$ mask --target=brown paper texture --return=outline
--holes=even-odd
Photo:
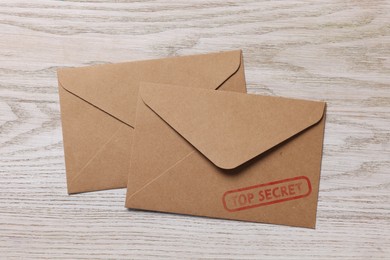
[[[241,50],[161,59],[93,66],[78,68],[62,69],[58,70],[58,78],[61,112],[68,193],[74,193],[126,187],[129,170],[129,155],[133,141],[136,107],[140,81],[181,85],[183,87],[209,88],[240,92],[246,92],[244,72]]]
[[[142,82],[138,102],[132,153],[127,155],[131,162],[128,179],[126,207],[140,209],[219,218],[279,224],[315,228],[325,118],[325,103],[323,102],[254,95],[212,90],[212,88],[187,88]]]

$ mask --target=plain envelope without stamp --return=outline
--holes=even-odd
[[[141,83],[136,116],[133,150],[128,156],[131,161],[129,174],[126,207],[165,212],[288,225],[314,228],[315,226],[325,120],[325,103],[321,102],[245,94],[196,88],[186,88],[149,83]]]
[[[74,193],[126,187],[129,168],[128,156],[132,147],[136,108],[139,85],[141,81],[171,84],[175,84],[184,87],[196,87],[241,92],[246,92],[246,88],[241,51],[233,51],[159,59],[75,68],[62,69],[58,71],[58,78],[65,157],[68,193]]]

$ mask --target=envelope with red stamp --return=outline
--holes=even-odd
[[[131,162],[127,187],[126,207],[138,209],[230,219],[279,224],[312,228],[315,227],[325,121],[325,102],[255,95],[197,88],[187,88],[142,82],[138,98],[133,147],[132,153],[127,156]]]

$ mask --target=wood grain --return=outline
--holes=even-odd
[[[53,1],[1,0],[0,7],[0,259],[112,259],[155,258],[324,259],[390,259],[390,18],[390,1],[196,1],[192,0],[166,1]],[[243,48],[249,93],[324,100],[328,105],[317,226],[316,230],[137,211],[128,211],[123,207],[125,190],[116,190],[70,196],[66,195],[66,187],[56,75],[56,68],[209,52]]]

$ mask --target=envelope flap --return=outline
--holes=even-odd
[[[320,121],[323,116],[325,106],[325,102],[310,101],[267,96],[251,95],[221,91],[216,91],[192,88],[184,88],[172,86],[164,86],[160,84],[143,83],[141,87],[140,94],[144,103],[157,114],[206,157],[217,166],[224,169],[232,169],[259,155]]]
[[[58,71],[58,76],[59,84],[68,91],[131,126],[134,126],[139,83],[140,81],[170,84],[193,87],[200,86],[204,88],[216,89],[239,69],[241,62],[241,50],[233,51],[177,57],[162,59],[128,62],[124,63],[100,65],[87,67],[62,69]]]

